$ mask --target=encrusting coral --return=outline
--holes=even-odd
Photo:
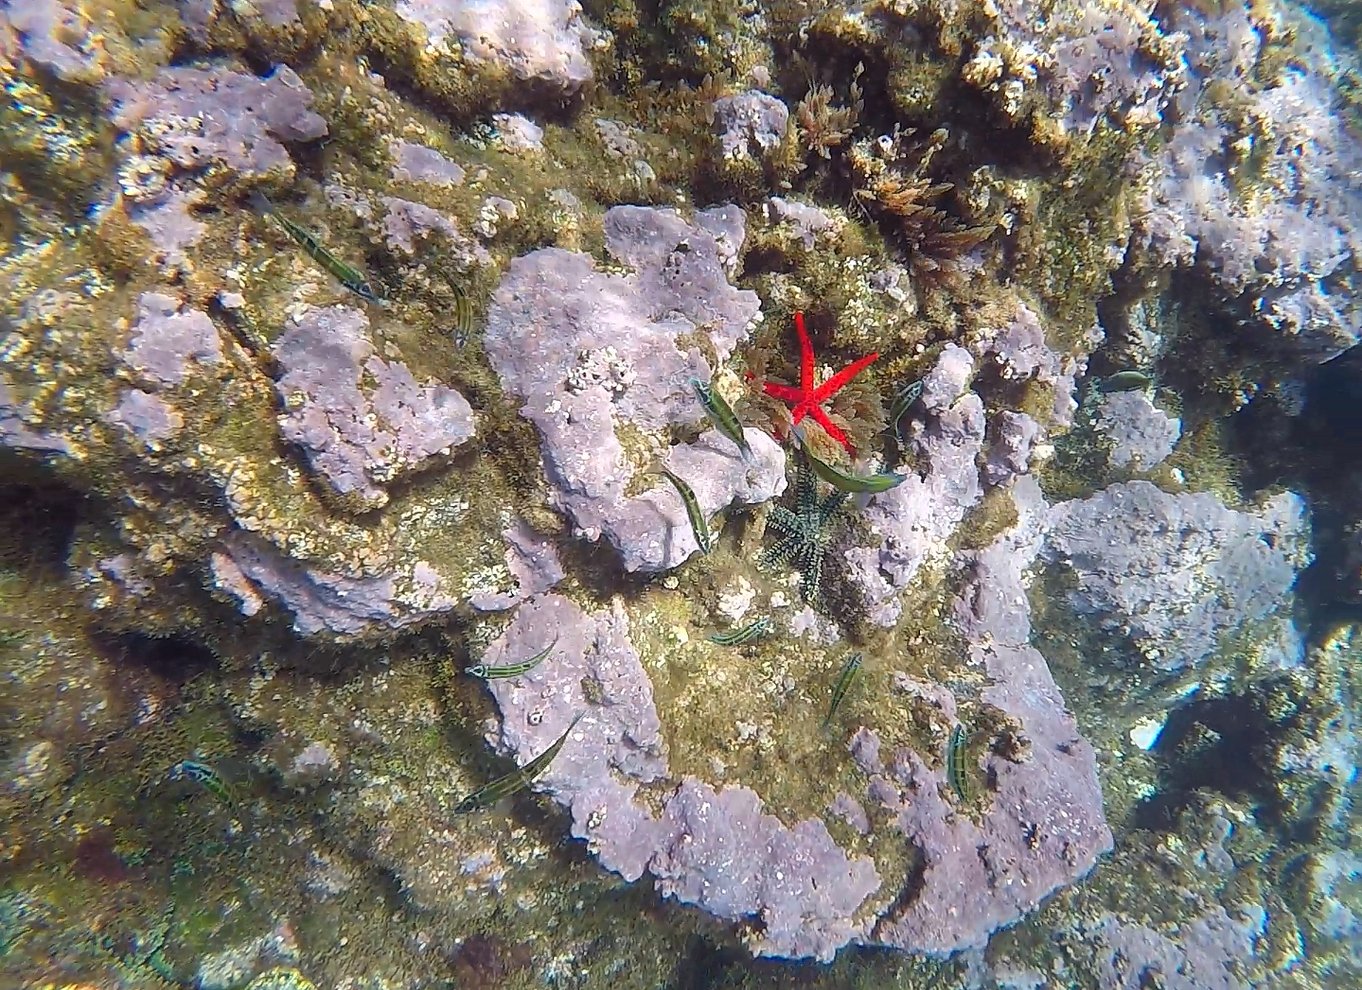
[[[0,215],[0,663],[7,687],[0,753],[7,876],[0,888],[0,979],[247,986],[603,986],[756,985],[769,971],[815,986],[981,984],[1308,986],[1357,983],[1356,933],[1357,635],[1316,586],[1348,568],[1357,496],[1299,440],[1341,431],[1356,365],[1315,366],[1356,343],[1358,160],[1330,43],[1286,1],[1178,6],[1119,0],[960,0],[834,5],[603,0],[275,0],[83,7],[70,0],[0,0],[0,62],[7,72]],[[1297,588],[1317,549],[1331,564]]]

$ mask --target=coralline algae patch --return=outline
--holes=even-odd
[[[1350,824],[1347,638],[1313,651],[1291,621],[1296,577],[1310,562],[1307,471],[1250,504],[1230,459],[1212,492],[1182,467],[1209,431],[1204,394],[1242,406],[1262,375],[1276,396],[1351,343],[1356,143],[1330,108],[1331,76],[1283,57],[1297,24],[1286,6],[1165,11],[1066,2],[1041,21],[1015,4],[623,8],[569,3],[308,0],[86,11],[62,0],[0,6],[0,56],[15,77],[0,148],[17,165],[4,186],[0,386],[3,505],[60,489],[74,494],[41,594],[12,595],[34,526],[0,555],[0,647],[25,713],[5,736],[11,796],[66,808],[54,829],[8,804],[26,847],[126,882],[158,830],[176,857],[146,881],[182,877],[151,937],[115,902],[98,921],[133,947],[73,955],[206,986],[341,982],[664,985],[697,944],[825,963],[857,944],[904,950],[809,973],[832,986],[852,967],[915,987],[943,974],[905,957],[959,958],[1002,985],[1166,980],[1228,987],[1291,974],[1293,939],[1337,956],[1354,906],[1331,840]],[[213,891],[235,870],[253,908],[220,927],[185,919],[195,854]],[[182,788],[140,820],[77,772],[76,754],[98,747],[110,781]],[[899,472],[888,491],[834,494],[787,438],[797,414],[812,453],[857,477]],[[1203,773],[1239,741],[1232,712],[1257,733],[1252,763],[1268,782],[1221,790]],[[707,418],[695,385],[709,383],[738,408],[747,454]],[[1194,291],[1224,319],[1201,326],[1158,304],[1161,285]],[[462,802],[496,779],[529,791],[465,816]],[[1320,821],[1319,842],[1286,836],[1265,807]],[[1175,865],[1146,891],[1121,888],[1144,855]],[[1088,366],[1152,389],[1096,394]],[[464,668],[513,664],[547,651],[530,669],[484,682]],[[50,939],[20,925],[21,953],[62,960]],[[157,637],[198,680],[164,680]],[[1215,355],[1195,389],[1182,388],[1187,353]],[[1166,836],[1134,811],[1155,798],[1171,808]],[[1315,866],[1283,895],[1268,889],[1302,856]]]

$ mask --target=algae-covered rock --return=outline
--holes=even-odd
[[[710,443],[711,456],[668,450],[666,428],[700,422],[704,415],[690,380],[707,381],[745,335],[760,312],[755,295],[728,282],[742,238],[741,214],[731,208],[702,212],[692,226],[672,211],[617,206],[605,218],[607,246],[614,256],[635,270],[623,276],[598,271],[589,256],[548,248],[515,260],[492,300],[486,337],[487,354],[507,389],[526,401],[520,412],[537,426],[554,500],[587,539],[606,537],[618,548],[628,569],[659,570],[675,566],[697,549],[674,494],[630,496],[629,484],[659,457],[682,469],[708,515],[736,500],[760,503],[783,489],[780,453],[771,445],[763,446],[747,482],[736,447],[725,457],[722,439]]]

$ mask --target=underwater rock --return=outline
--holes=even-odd
[[[879,541],[876,545],[851,547],[847,552],[848,578],[861,597],[872,622],[887,627],[896,624],[902,610],[897,595],[931,556],[946,553],[946,542],[969,510],[983,494],[976,460],[983,447],[985,435],[984,407],[980,397],[967,388],[973,365],[967,350],[949,344],[924,382],[922,405],[931,413],[925,421],[914,423],[907,440],[920,472],[911,472],[903,483],[870,499],[861,516],[867,528]]]
[[[153,445],[176,434],[184,425],[183,417],[160,397],[140,389],[126,389],[123,393],[116,407],[107,414],[106,419],[124,429],[133,437],[148,445]]]
[[[1102,990],[1134,990],[1156,984],[1169,990],[1243,990],[1247,985],[1239,976],[1240,965],[1254,958],[1256,942],[1266,931],[1267,912],[1240,920],[1231,917],[1221,905],[1215,905],[1203,916],[1181,924],[1167,936],[1144,925],[1126,922],[1110,914],[1091,927],[1087,938],[1096,937],[1102,969],[1098,975]]]
[[[1027,414],[1004,410],[996,415],[992,421],[989,447],[983,469],[983,476],[986,483],[994,486],[1002,484],[1011,478],[1024,473],[1029,469],[1032,448],[1042,431],[1039,425]]]
[[[1054,388],[1054,401],[1049,422],[1040,424],[1048,434],[1055,429],[1071,426],[1078,405],[1075,395],[1077,377],[1086,369],[1087,353],[1103,340],[1103,332],[1095,325],[1072,353],[1056,352],[1047,342],[1044,328],[1035,312],[1023,303],[1017,303],[1015,316],[1007,324],[985,331],[976,346],[976,352],[980,358],[990,357],[1005,380],[1013,381],[1034,380]]]
[[[776,223],[789,224],[797,238],[806,250],[812,251],[820,236],[834,235],[840,228],[840,223],[830,214],[821,208],[796,200],[772,196],[768,202],[769,215]]]
[[[759,954],[830,959],[837,948],[864,933],[864,925],[853,920],[858,908],[880,883],[868,858],[851,858],[831,839],[821,821],[805,820],[790,828],[762,810],[761,798],[745,787],[717,791],[689,776],[666,799],[659,818],[636,800],[638,785],[665,778],[668,766],[650,681],[630,640],[628,619],[621,605],[589,616],[570,600],[551,593],[519,607],[508,630],[489,647],[484,661],[496,665],[529,656],[556,640],[551,656],[525,675],[487,682],[503,716],[492,741],[522,764],[552,743],[579,711],[588,714],[555,759],[532,786],[571,809],[573,836],[584,839],[601,864],[633,882],[650,871],[660,892],[731,921],[759,914],[766,924],[752,946]]]
[[[501,534],[507,545],[504,559],[515,586],[509,590],[492,592],[474,591],[469,595],[470,605],[481,611],[505,610],[520,601],[548,591],[566,575],[554,542],[537,533],[523,521],[519,520]]]
[[[127,345],[119,356],[139,379],[155,390],[169,386],[179,386],[192,374],[196,374],[206,365],[220,365],[223,360],[222,344],[216,326],[206,313],[196,309],[185,307],[180,299],[160,293],[146,292],[139,297],[137,318]]]
[[[1129,466],[1137,470],[1149,470],[1164,460],[1172,451],[1181,436],[1181,422],[1179,418],[1165,415],[1142,390],[1102,394],[1094,404],[1093,421],[1095,430],[1106,437],[1112,444],[1109,460],[1110,466],[1118,468]]]
[[[547,86],[569,96],[594,78],[586,52],[598,35],[586,22],[577,0],[399,0],[394,8],[400,17],[424,28],[431,47],[453,42],[470,61],[503,70],[519,80]]]
[[[66,439],[31,428],[26,421],[33,413],[28,404],[22,402],[13,394],[10,384],[0,376],[0,446],[37,452],[47,452],[69,454],[72,448]]]
[[[418,242],[433,234],[443,235],[450,247],[449,260],[459,268],[466,269],[491,262],[487,251],[462,232],[456,222],[441,212],[425,204],[391,196],[381,197],[385,212],[381,227],[385,242],[389,248],[411,255],[416,251]]]
[[[605,215],[606,244],[612,256],[636,270],[621,276],[597,271],[591,257],[552,247],[513,260],[489,307],[485,342],[488,358],[508,391],[525,399],[520,413],[537,426],[554,505],[569,514],[579,534],[593,541],[605,535],[620,551],[630,569],[657,570],[676,565],[696,548],[685,524],[674,541],[652,496],[627,497],[625,488],[655,455],[665,454],[661,432],[671,425],[699,423],[705,415],[689,383],[692,378],[708,380],[711,373],[694,335],[705,335],[722,363],[760,312],[756,294],[732,287],[727,274],[742,239],[742,212],[728,207],[702,212],[692,226],[671,210],[616,206]],[[781,491],[784,461],[775,445],[748,432],[762,446],[752,481],[731,444],[721,438],[701,439],[692,453],[671,452],[678,470],[701,472],[686,478],[711,513],[736,498],[761,501]],[[640,431],[653,447],[626,452],[625,437],[634,448]]]
[[[426,466],[435,457],[446,455],[475,435],[472,409],[458,391],[437,383],[418,384],[404,364],[379,358],[368,335],[369,321],[363,312],[340,305],[310,311],[284,332],[272,348],[281,373],[275,387],[285,410],[278,418],[283,437],[303,449],[314,472],[345,505],[361,511],[383,506],[389,498],[384,486]]]
[[[787,131],[790,111],[780,99],[758,90],[749,90],[742,93],[719,98],[714,103],[712,110],[722,155],[727,159],[749,158],[759,160],[780,145]]]
[[[1175,97],[1177,121],[1157,156],[1146,164],[1153,176],[1145,192],[1133,246],[1155,265],[1197,265],[1207,271],[1229,298],[1241,297],[1250,323],[1271,329],[1277,342],[1289,343],[1305,359],[1324,362],[1357,342],[1362,331],[1362,305],[1357,301],[1362,213],[1362,142],[1337,107],[1337,94],[1326,73],[1335,61],[1327,37],[1311,37],[1312,57],[1263,73],[1260,62],[1275,62],[1273,31],[1261,28],[1258,11],[1237,5],[1169,9],[1169,27],[1187,34],[1188,85]],[[1253,173],[1250,183],[1240,177],[1247,168]]]
[[[1048,513],[1035,480],[1022,476],[1012,490],[1018,506],[1019,522],[983,550],[969,556],[970,579],[956,605],[955,617],[976,662],[982,662],[990,681],[981,699],[1017,720],[1029,744],[1025,754],[1005,756],[990,750],[983,761],[966,759],[966,776],[991,782],[982,821],[959,813],[943,766],[907,749],[889,754],[873,730],[862,730],[851,744],[854,757],[871,778],[868,797],[895,816],[895,824],[923,858],[924,868],[915,891],[877,923],[874,939],[879,943],[938,956],[985,944],[991,933],[1018,920],[1052,892],[1084,876],[1114,841],[1104,816],[1095,755],[1065,705],[1043,656],[1030,644],[1030,622],[1023,573],[1036,553]]]
[[[391,176],[395,181],[416,182],[446,187],[462,185],[465,177],[464,169],[434,149],[403,140],[395,140],[389,145],[393,158]]]
[[[1085,499],[1059,503],[1052,511],[1041,557],[1067,570],[1077,584],[1068,599],[1077,614],[1094,617],[1103,629],[1126,636],[1154,668],[1173,675],[1201,663],[1218,648],[1223,637],[1269,617],[1285,602],[1299,571],[1310,561],[1309,528],[1303,499],[1291,491],[1278,494],[1251,513],[1230,509],[1209,493],[1170,494],[1147,482],[1135,481],[1105,489]]]
[[[103,76],[99,63],[104,47],[85,14],[74,6],[54,0],[4,0],[0,5],[0,26],[7,22],[20,37],[23,54],[29,59],[54,73],[63,80],[93,82]]]
[[[213,585],[236,600],[244,615],[256,615],[268,598],[293,615],[293,629],[304,637],[325,633],[335,636],[357,636],[396,630],[428,620],[457,606],[457,600],[445,592],[442,580],[429,564],[417,559],[402,571],[363,576],[343,575],[286,555],[261,538],[241,530],[229,533],[209,560]]]
[[[662,817],[666,838],[649,865],[660,892],[732,922],[749,916],[761,919],[760,933],[751,942],[756,954],[830,962],[839,947],[866,935],[867,924],[854,920],[859,907],[880,887],[880,879],[869,858],[851,858],[833,841],[821,819],[807,819],[788,829],[775,816],[763,814],[761,798],[748,788],[732,787],[719,791],[689,776],[667,801]]]
[[[208,233],[208,226],[198,221],[190,210],[205,198],[201,189],[184,190],[172,183],[161,194],[151,198],[136,200],[126,205],[129,219],[144,230],[159,253],[158,261],[166,266],[177,267],[186,261],[188,248],[195,246]]]
[[[187,171],[222,165],[243,178],[261,178],[273,174],[291,178],[295,167],[282,142],[315,140],[329,134],[325,120],[310,109],[313,96],[291,67],[279,65],[267,76],[257,77],[218,66],[211,69],[164,67],[150,80],[111,79],[104,86],[113,103],[113,121],[125,131],[138,133],[146,143]]]

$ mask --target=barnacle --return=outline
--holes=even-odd
[[[855,143],[847,157],[851,165],[856,200],[867,210],[889,223],[907,252],[910,269],[920,282],[939,286],[952,280],[957,271],[959,259],[990,236],[996,228],[992,225],[963,226],[935,203],[953,188],[953,184],[932,180],[925,172],[935,154],[945,144],[947,133],[938,129],[928,139],[926,145],[910,155],[916,159],[907,171],[898,166],[901,144],[912,132],[884,136],[874,141],[863,140]]]

